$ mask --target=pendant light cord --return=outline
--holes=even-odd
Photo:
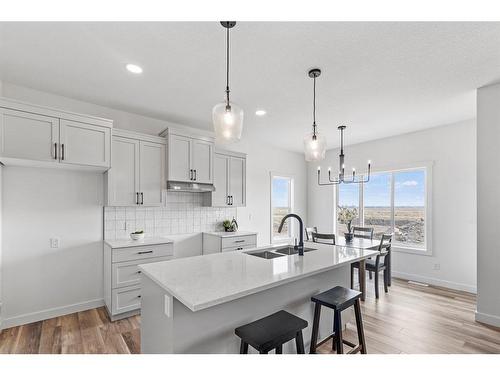
[[[315,119],[316,105],[316,76],[314,76],[313,79],[313,139],[316,139],[316,123]]]
[[[230,106],[229,93],[230,92],[229,87],[229,41],[230,43],[229,36],[229,28],[227,28],[226,30],[227,38],[226,44],[227,42],[226,49],[226,99],[227,101],[226,106],[228,107]]]

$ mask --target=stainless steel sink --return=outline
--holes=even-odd
[[[266,250],[263,251],[251,252],[246,253],[246,254],[254,256],[259,257],[266,259],[271,259],[284,256],[283,254],[279,254]]]
[[[278,249],[275,250],[276,253],[278,253],[286,255],[294,255],[298,254],[298,250],[297,250],[292,246],[285,246],[287,247],[282,247]],[[310,248],[304,248],[304,252],[308,252],[313,251],[318,249]]]

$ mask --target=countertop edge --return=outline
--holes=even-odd
[[[113,249],[126,248],[134,247],[149,246],[174,243],[174,241],[168,238],[163,238],[165,239],[159,239],[158,241],[154,241],[150,242],[139,240],[133,242],[127,243],[122,244],[124,245],[118,245],[112,241],[107,240],[103,240],[103,243]],[[124,240],[122,241],[126,241],[128,240]]]
[[[212,301],[193,305],[182,298],[179,297],[175,291],[167,287],[153,276],[139,264],[139,267],[142,271],[143,275],[145,275],[163,289],[174,297],[180,302],[193,312],[199,311],[225,303],[263,291],[282,285],[324,272],[345,266],[364,259],[370,258],[376,254],[376,250],[371,250],[373,253],[354,258],[351,260],[344,263],[329,266],[312,271],[306,274],[297,275],[286,279],[278,280],[274,282],[237,293]]]

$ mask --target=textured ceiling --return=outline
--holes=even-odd
[[[320,67],[323,73],[317,82],[317,120],[320,132],[326,134],[329,148],[338,146],[337,125],[348,125],[346,143],[356,143],[408,132],[475,117],[475,88],[500,80],[500,23],[433,23],[239,22],[232,32],[232,63],[231,80],[232,98],[245,109],[245,133],[279,147],[297,151],[302,151],[302,138],[310,129],[312,118],[312,82],[306,73],[310,67]],[[211,112],[213,105],[222,100],[225,85],[224,77],[225,32],[217,22],[177,23],[172,22],[152,23],[0,23],[0,77],[4,81],[205,129],[211,129]],[[129,61],[143,66],[144,72],[141,76],[130,75],[123,67]],[[269,113],[263,117],[255,117],[256,108],[265,108]]]

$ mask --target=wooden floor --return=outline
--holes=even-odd
[[[365,331],[368,353],[500,353],[500,330],[474,322],[475,295],[440,288],[409,285],[404,281],[395,279],[388,294],[384,294],[382,287],[379,301],[374,299],[373,284],[369,283],[367,300],[362,304]],[[104,307],[3,330],[0,334],[0,353],[140,353],[140,316],[133,317],[115,322],[110,322]],[[345,335],[348,340],[356,342],[355,326],[349,323]],[[322,353],[330,353],[331,341],[326,343],[318,350]]]

